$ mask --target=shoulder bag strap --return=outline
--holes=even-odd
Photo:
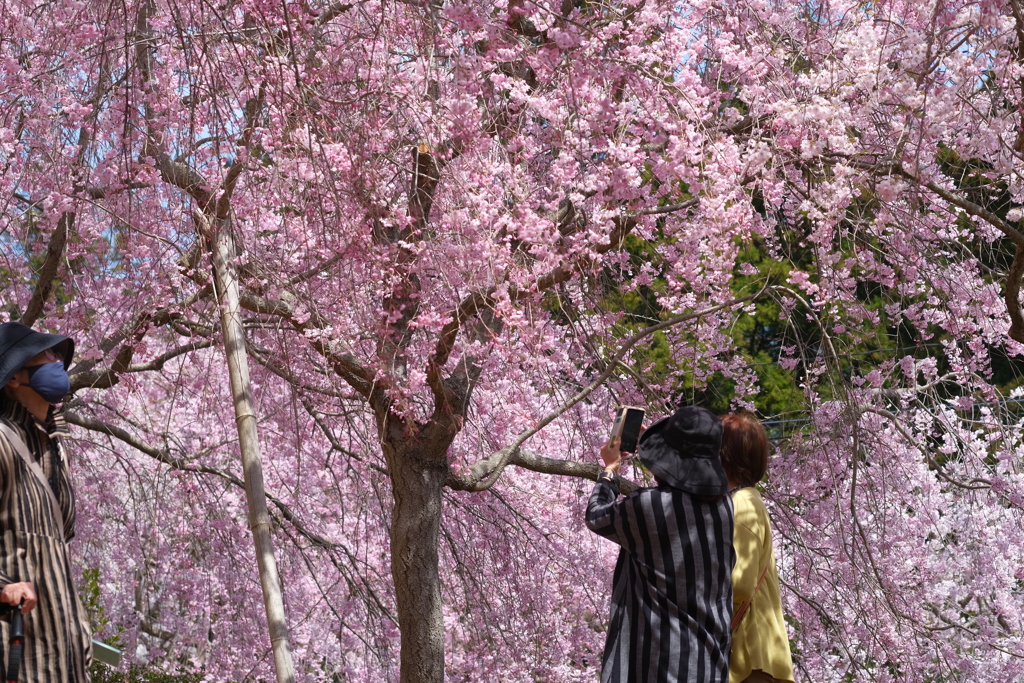
[[[53,511],[58,530],[63,530],[64,520],[63,513],[48,480],[39,464],[32,458],[22,437],[17,431],[5,422],[0,419],[0,432],[4,433],[14,449],[26,464],[29,469],[45,490]]]
[[[743,602],[733,617],[731,625],[731,631],[735,632],[742,619],[747,611],[763,581],[771,564],[771,557],[769,561],[760,576],[751,597]]]

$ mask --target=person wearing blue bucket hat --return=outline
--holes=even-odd
[[[613,577],[610,619],[602,662],[601,683],[659,683],[664,682],[727,683],[729,675],[730,627],[733,603],[731,573],[736,558],[733,548],[733,511],[728,492],[728,482],[720,458],[722,423],[713,413],[701,407],[685,406],[650,426],[640,437],[637,456],[657,480],[657,487],[640,489],[621,499],[617,477],[623,458],[616,441],[604,445],[600,452],[606,468],[599,476],[585,514],[589,529],[620,546]]]
[[[69,475],[63,441],[69,434],[59,404],[71,388],[67,372],[74,356],[74,342],[66,336],[42,333],[16,322],[0,324],[0,533],[0,602],[24,614],[23,681],[88,682],[91,657],[91,629],[74,584],[67,543],[73,538],[76,518],[75,498]],[[2,643],[8,643],[8,623],[0,622]]]

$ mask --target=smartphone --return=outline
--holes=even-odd
[[[623,406],[618,411],[614,421],[610,440],[616,437],[621,437],[620,450],[626,452],[635,452],[637,448],[645,411],[642,409],[630,406]]]

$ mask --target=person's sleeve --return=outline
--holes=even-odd
[[[76,501],[71,481],[66,447],[67,439],[70,435],[62,409],[51,407],[47,421],[44,426],[51,441],[50,447],[53,449],[45,457],[52,457],[52,467],[55,475],[51,481],[53,491],[63,514],[63,527],[65,542],[71,541],[75,536],[75,528],[77,516]]]
[[[63,522],[63,529],[65,542],[71,541],[76,535],[75,528],[77,516],[75,495],[70,480],[66,464],[61,458],[58,466],[60,471],[57,480],[57,491],[54,492],[64,517]]]
[[[7,493],[7,489],[11,486],[11,467],[13,462],[13,458],[17,456],[12,445],[10,443],[6,434],[0,431],[0,495]],[[12,583],[18,583],[11,577],[0,569],[0,590]],[[7,530],[0,527],[0,534]]]
[[[761,560],[763,551],[762,534],[759,533],[757,516],[753,506],[739,501],[737,505],[734,532],[734,547],[736,555],[736,562],[732,574],[734,604],[739,605],[753,596],[760,574]]]
[[[598,481],[588,502],[585,519],[587,527],[592,531],[620,545],[624,545],[623,524],[623,501],[617,501],[620,491],[617,481],[604,478]]]

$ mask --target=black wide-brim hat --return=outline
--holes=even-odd
[[[722,424],[719,418],[708,410],[697,406],[684,406],[671,415],[656,422],[643,433],[639,443],[638,456],[644,464],[661,482],[691,494],[705,496],[718,496],[728,493],[728,480],[721,463],[720,453],[722,433]]]
[[[57,347],[58,356],[63,354],[65,371],[69,368],[73,358],[74,348],[73,340],[65,336],[37,332],[25,325],[16,322],[0,323],[0,388],[6,386],[16,372],[22,368],[29,360],[43,351]]]

